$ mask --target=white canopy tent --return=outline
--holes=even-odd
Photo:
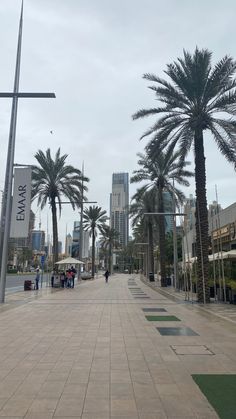
[[[70,257],[67,258],[60,261],[56,262],[57,265],[76,265],[83,264],[85,263],[77,259]]]
[[[225,259],[225,254],[226,256],[227,252],[224,251],[220,252],[214,253],[214,255],[212,254],[208,256],[209,261]]]
[[[224,252],[223,259],[236,259],[236,249],[233,249],[227,252]]]

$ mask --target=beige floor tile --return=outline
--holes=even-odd
[[[116,399],[114,400],[129,399],[133,399],[134,397],[133,385],[130,383],[111,383],[111,390],[110,388],[111,394],[111,400]]]
[[[152,411],[152,413],[148,412],[143,413],[139,413],[139,419],[167,419],[167,416],[164,412],[160,411],[160,412],[153,413]],[[169,416],[168,418],[169,419]]]
[[[88,398],[86,397],[83,410],[83,413],[100,413],[100,414],[104,412],[105,413],[109,413],[110,406],[109,399],[110,398]]]
[[[81,417],[81,419],[110,419],[110,415],[104,412],[102,414],[98,413],[97,414],[95,413],[83,413]]]
[[[182,394],[180,392],[179,386],[178,388],[177,384],[173,384],[157,383],[159,384],[155,384],[156,389],[159,395],[178,395]]]
[[[64,397],[67,395],[71,397],[80,398],[84,398],[87,390],[87,384],[69,384],[69,383],[65,385],[63,389],[62,396]]]
[[[156,413],[164,411],[160,398],[157,397],[153,398],[147,398],[142,397],[140,398],[136,398],[136,402],[137,408],[139,413]]]
[[[29,413],[45,413],[47,414],[54,413],[56,407],[58,402],[58,398],[52,398],[46,399],[48,398],[44,399],[35,399],[32,403],[29,409]]]
[[[61,398],[58,404],[54,413],[55,418],[56,417],[61,417],[74,416],[79,417],[82,415],[83,405],[83,400],[79,399],[71,398]]]
[[[103,382],[102,384],[97,382],[91,382],[91,380],[88,384],[86,395],[86,398],[109,398],[110,390],[110,386],[109,382]]]
[[[170,395],[161,395],[160,398],[165,411],[167,415],[168,416],[169,416],[173,415],[173,411],[176,417],[194,417],[196,416],[194,412],[190,409],[188,405],[186,405],[186,398],[178,396]]]
[[[26,419],[51,419],[53,418],[53,414],[52,413],[48,413],[42,412],[44,413],[40,413],[34,412],[36,413],[27,413],[25,417],[23,418]]]
[[[137,411],[136,404],[134,399],[127,399],[129,400],[122,399],[118,399],[116,400],[111,400],[111,416],[114,416],[137,415]]]
[[[33,399],[26,399],[20,398],[22,399],[9,399],[4,405],[0,411],[0,416],[19,416],[17,415],[23,416],[26,414],[31,405],[32,405]]]

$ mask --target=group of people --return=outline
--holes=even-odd
[[[59,283],[62,288],[74,288],[75,282],[76,271],[74,267],[72,266],[70,266],[72,267],[65,271],[56,272],[55,270],[52,271],[51,276],[51,287],[54,287],[54,285]]]

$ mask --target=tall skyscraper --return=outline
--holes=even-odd
[[[72,234],[72,244],[71,253],[72,257],[78,258],[79,256],[80,233],[80,221],[74,221],[74,228]],[[86,258],[88,257],[89,245],[89,232],[84,230],[83,231],[83,239],[82,254],[82,258]]]
[[[45,232],[41,230],[33,230],[32,233],[32,249],[33,251],[44,252],[45,240]]]
[[[128,245],[129,227],[129,173],[113,173],[112,178],[112,192],[110,195],[110,225],[120,234],[119,239],[120,244],[122,247]]]

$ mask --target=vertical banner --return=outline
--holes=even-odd
[[[28,236],[29,228],[29,223],[31,203],[31,168],[15,168],[14,173],[14,185],[12,207],[11,226],[10,233],[10,237],[15,238],[24,238]]]

